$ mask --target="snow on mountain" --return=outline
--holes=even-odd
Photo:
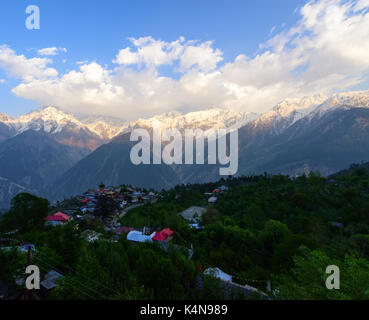
[[[0,121],[15,129],[17,134],[19,134],[28,130],[43,131],[52,134],[60,133],[66,126],[70,126],[76,128],[88,130],[102,139],[111,139],[121,130],[121,126],[110,125],[100,120],[94,122],[84,123],[76,118],[73,114],[65,112],[55,107],[50,106],[42,109],[30,112],[15,119],[11,118],[4,114],[0,114]]]
[[[341,93],[328,96],[321,94],[303,98],[287,99],[279,103],[269,111],[261,115],[248,112],[237,112],[230,110],[217,108],[184,114],[180,112],[171,112],[159,115],[146,119],[140,119],[128,122],[120,119],[91,115],[80,116],[65,112],[55,107],[48,107],[26,114],[14,119],[0,112],[0,121],[15,130],[17,134],[21,133],[30,129],[55,134],[59,133],[67,126],[84,130],[93,134],[98,138],[104,140],[109,140],[118,135],[129,132],[135,128],[152,128],[155,121],[160,121],[163,129],[168,128],[175,128],[181,131],[188,128],[195,129],[237,129],[250,123],[255,127],[271,128],[276,133],[280,133],[304,117],[309,120],[321,116],[330,111],[338,108],[369,107],[369,90],[364,91]]]
[[[0,112],[0,122],[2,122],[6,123],[12,120],[13,119],[9,116],[5,114]]]
[[[76,118],[81,122],[88,127],[90,131],[94,132],[104,139],[110,139],[118,135],[123,129],[127,127],[129,122],[125,120],[120,119],[111,117],[96,115],[98,116],[92,115],[81,115],[75,114]]]
[[[66,125],[83,126],[79,121],[75,119],[73,115],[68,114],[54,107],[46,107],[46,108],[28,113],[8,122],[8,124],[12,125],[16,130],[18,134],[31,129],[37,131],[43,130],[44,132],[51,133],[56,133],[61,132]]]
[[[216,109],[212,109],[184,114],[177,112],[171,112],[163,114],[147,119],[139,119],[135,121],[128,122],[123,120],[98,116],[78,116],[63,111],[52,106],[31,112],[14,119],[4,114],[0,114],[0,121],[15,130],[17,135],[28,130],[43,131],[52,134],[60,133],[66,126],[74,128],[88,130],[101,139],[109,140],[120,134],[129,132],[135,128],[152,128],[155,121],[160,121],[163,129],[168,128],[175,128],[179,130],[183,130],[187,128],[199,128],[204,130],[213,129],[234,129],[239,128],[256,119],[259,115],[254,113],[236,112],[230,110]]]
[[[347,109],[354,108],[369,108],[369,90],[364,90],[366,91],[361,91],[341,93],[335,94],[328,98],[311,113],[308,118],[311,120],[316,117],[321,117],[326,113],[334,110],[343,108]]]
[[[309,121],[319,118],[331,111],[343,108],[369,108],[369,90],[361,91],[340,93],[329,96],[322,94],[320,94],[309,97],[291,99],[287,99],[279,103],[271,110],[263,114],[253,122],[254,127],[262,127],[271,128],[275,134],[279,134],[299,120],[304,118]]]
[[[271,110],[261,115],[254,123],[255,126],[265,126],[272,127],[276,133],[280,133],[287,128],[313,111],[317,107],[329,98],[322,94],[309,97],[290,99],[286,99],[279,103]]]
[[[171,112],[163,114],[147,119],[139,119],[135,121],[131,121],[122,131],[123,134],[130,131],[134,128],[152,128],[155,121],[159,121],[163,129],[171,128],[172,129],[177,129],[181,131],[185,129],[200,129],[205,130],[212,129],[216,130],[221,129],[237,129],[256,119],[259,115],[254,113],[238,112],[216,108],[202,111],[192,112],[185,114],[178,112]]]

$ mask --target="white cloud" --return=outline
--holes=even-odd
[[[6,83],[6,80],[4,79],[0,79],[0,84],[2,84]]]
[[[212,46],[212,42],[208,41],[199,45],[189,45],[185,46],[182,56],[180,58],[180,64],[183,69],[189,69],[195,66],[200,70],[207,72],[215,69],[218,63],[223,60],[222,53],[219,49],[214,50],[211,46]]]
[[[57,105],[69,111],[83,113],[108,114],[128,119],[150,116],[163,112],[175,110],[193,111],[211,107],[223,107],[237,110],[261,112],[265,111],[284,98],[345,90],[368,79],[364,76],[369,72],[369,4],[367,0],[351,1],[321,0],[309,2],[299,10],[301,17],[297,24],[289,29],[277,33],[265,43],[261,44],[258,54],[251,56],[240,54],[235,60],[220,64],[223,59],[222,51],[214,47],[214,43],[210,41],[203,42],[181,38],[170,43],[150,37],[130,38],[130,46],[119,51],[114,60],[114,68],[110,69],[95,62],[82,61],[77,70],[73,70],[58,76],[56,70],[46,67],[52,60],[36,58],[27,59],[22,55],[17,55],[8,47],[0,47],[0,68],[7,70],[9,74],[19,77],[23,80],[13,91],[18,96],[36,101],[41,105],[52,104]],[[175,77],[161,75],[159,66],[169,65]]]
[[[136,51],[135,51],[130,47],[120,50],[116,58],[113,62],[122,65],[132,65],[137,64],[144,65],[147,67],[156,67],[162,65],[170,65],[178,61],[181,71],[196,68],[203,71],[209,71],[215,69],[217,65],[217,63],[223,60],[222,53],[219,49],[212,49],[213,42],[209,41],[201,44],[199,41],[186,41],[184,37],[181,37],[177,40],[170,43],[154,39],[151,37],[143,37],[138,39],[130,38],[131,43],[135,47]]]
[[[52,60],[45,58],[32,58],[28,59],[23,55],[16,55],[15,51],[11,49],[6,45],[2,45],[0,48],[0,67],[8,72],[8,74],[17,78],[21,78],[25,82],[29,82],[42,80],[48,78],[53,78],[57,77],[58,73],[56,69],[47,67],[48,64],[52,63]]]
[[[58,55],[59,52],[67,52],[67,49],[65,48],[50,47],[48,48],[39,49],[38,51],[39,55],[44,56],[53,56]]]
[[[77,61],[76,64],[79,65],[83,65],[88,63],[88,60],[83,60],[81,61]]]

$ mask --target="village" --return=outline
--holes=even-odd
[[[52,208],[52,212],[46,219],[45,225],[52,226],[62,225],[72,221],[76,221],[76,227],[82,226],[98,226],[102,227],[105,233],[110,235],[110,241],[117,241],[124,235],[129,241],[136,242],[151,242],[155,241],[163,243],[169,243],[173,238],[176,232],[167,227],[161,230],[152,230],[148,227],[138,229],[133,226],[122,226],[119,220],[125,216],[129,211],[142,205],[156,203],[162,196],[160,193],[130,186],[108,187],[101,183],[98,189],[91,189],[84,193],[66,201],[55,203]],[[206,207],[199,207],[193,206],[179,213],[189,224],[190,227],[197,230],[201,229],[201,216],[206,211]],[[220,186],[211,192],[204,194],[209,205],[215,204],[219,196],[228,191],[228,187],[224,186]],[[99,199],[105,198],[111,203],[114,210],[103,217],[97,213],[99,209]],[[83,235],[85,239],[90,242],[103,238],[103,234],[93,230],[84,228]]]
[[[193,244],[189,248],[177,244],[172,240],[177,236],[176,231],[164,226],[159,230],[148,227],[138,228],[133,225],[122,225],[121,219],[133,209],[149,204],[153,204],[163,197],[162,193],[126,185],[116,187],[110,186],[106,187],[102,182],[97,189],[91,189],[82,194],[66,200],[51,204],[50,214],[45,219],[46,228],[63,227],[69,224],[79,230],[84,240],[91,244],[97,241],[117,242],[123,237],[134,245],[145,243],[157,244],[163,250],[167,252],[171,248],[182,252],[191,260],[194,253]],[[188,225],[193,232],[197,232],[203,229],[202,222],[202,216],[208,209],[216,204],[219,198],[228,192],[228,186],[223,185],[203,194],[204,202],[208,203],[208,207],[204,206],[191,206],[178,213]],[[257,293],[263,298],[267,298],[267,295],[257,289],[247,285],[241,286],[233,281],[232,276],[215,267],[211,267],[201,271],[205,274],[219,279],[225,292],[234,289],[238,289],[248,294]],[[60,279],[65,277],[60,273],[52,269],[45,274],[40,284],[44,296],[60,284]],[[38,250],[32,243],[21,243],[18,248],[25,254],[31,255]],[[24,278],[17,279],[18,286],[24,284]],[[270,291],[270,284],[267,284],[267,290]],[[11,249],[3,246],[2,250]],[[198,279],[200,286],[202,280]]]

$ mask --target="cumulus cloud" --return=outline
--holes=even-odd
[[[50,47],[48,48],[39,49],[38,51],[38,54],[42,56],[53,56],[58,55],[59,52],[67,52],[67,49],[65,48]]]
[[[0,79],[0,84],[2,84],[6,82],[6,80],[4,79]]]
[[[17,55],[9,48],[5,46],[0,47],[0,68],[6,69],[10,75],[20,77],[22,82],[12,90],[18,96],[36,101],[40,104],[52,104],[57,105],[69,111],[83,113],[107,114],[129,119],[140,117],[146,117],[171,110],[192,111],[213,107],[231,108],[240,111],[264,112],[281,100],[288,97],[292,98],[319,93],[327,93],[344,90],[368,80],[366,76],[369,70],[369,1],[314,0],[299,9],[300,19],[297,24],[278,33],[274,30],[272,38],[260,44],[259,52],[252,56],[242,53],[232,61],[224,62],[222,50],[215,48],[215,43],[210,41],[202,42],[181,37],[174,41],[168,42],[150,37],[130,38],[130,45],[119,51],[113,59],[113,67],[109,68],[96,63],[83,62],[77,69],[58,76],[57,70],[47,67],[51,60],[36,58],[27,59],[22,55]],[[168,75],[161,74],[160,67],[166,65],[173,71]]]
[[[218,49],[212,49],[213,42],[209,41],[202,43],[193,40],[187,41],[182,37],[175,41],[170,43],[154,39],[151,37],[143,37],[138,39],[130,38],[130,40],[135,49],[130,47],[120,50],[118,54],[113,62],[120,65],[132,65],[137,64],[149,67],[156,67],[162,65],[171,65],[175,63],[179,64],[181,71],[188,70],[192,68],[196,68],[205,72],[210,71],[216,68],[218,62],[223,61],[222,52]]]
[[[52,63],[52,60],[45,58],[32,58],[28,59],[23,55],[17,55],[14,50],[3,44],[0,48],[0,68],[1,68],[7,71],[9,75],[17,78],[21,78],[26,83],[34,81],[42,81],[43,79],[54,78],[58,77],[58,73],[56,69],[48,67],[48,64]]]

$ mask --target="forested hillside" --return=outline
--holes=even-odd
[[[161,194],[161,198],[154,204],[147,204],[129,211],[120,221],[122,225],[134,228],[148,227],[154,229],[169,228],[175,231],[174,239],[166,251],[157,244],[131,243],[124,235],[116,242],[111,241],[111,234],[107,232],[97,223],[89,223],[88,228],[103,233],[103,238],[93,243],[81,239],[81,233],[87,226],[73,221],[62,227],[44,227],[42,217],[48,214],[48,206],[43,200],[22,194],[13,200],[11,211],[4,216],[0,226],[3,233],[17,229],[14,239],[33,243],[37,249],[33,258],[35,263],[40,265],[43,272],[54,269],[65,275],[64,281],[48,295],[48,299],[220,299],[226,297],[217,279],[204,276],[202,271],[209,267],[216,267],[233,276],[233,281],[243,286],[247,284],[267,293],[271,299],[369,299],[369,174],[361,168],[327,179],[315,174],[294,178],[268,175],[228,179],[212,184],[179,186]],[[0,251],[1,265],[7,265],[0,272],[0,279],[14,283],[14,266],[22,267],[22,255],[15,250],[10,252]],[[193,205],[206,206],[207,210],[201,218],[200,229],[193,229],[178,213]],[[329,264],[340,267],[341,281],[340,290],[328,290],[324,284],[328,275],[324,272]],[[228,186],[229,191],[219,194],[217,203],[208,205],[204,193],[210,192],[221,184]],[[233,299],[258,298],[234,292]],[[191,248],[195,251],[191,260],[182,248]],[[266,281],[271,281],[271,292],[266,292]],[[203,279],[199,287],[199,277]]]

